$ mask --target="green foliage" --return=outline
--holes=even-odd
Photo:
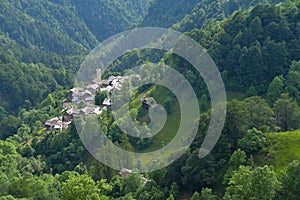
[[[299,195],[299,161],[292,162],[279,176],[283,188],[270,167],[258,167],[253,169],[247,166],[246,153],[254,153],[254,159],[250,158],[251,166],[274,165],[276,171],[285,168],[287,164],[299,157],[299,131],[284,133],[261,133],[265,131],[298,129],[300,124],[299,95],[300,60],[299,47],[299,2],[280,5],[255,5],[260,0],[246,1],[235,0],[223,1],[153,1],[151,6],[148,1],[95,1],[85,2],[77,1],[63,2],[55,0],[39,2],[35,0],[25,0],[18,2],[3,0],[0,7],[0,82],[2,89],[0,93],[0,138],[0,142],[0,199],[136,199],[177,199],[181,191],[202,189],[201,194],[195,192],[192,199],[216,199],[215,193],[221,198],[220,191],[225,190],[223,183],[227,186],[224,199],[296,199]],[[178,56],[168,53],[163,57],[164,52],[153,53],[147,50],[130,52],[112,64],[112,68],[122,71],[133,64],[143,64],[142,57],[159,62],[164,62],[182,73],[190,82],[199,97],[202,110],[207,112],[201,114],[199,130],[194,142],[186,154],[167,168],[162,170],[145,175],[148,180],[146,184],[139,174],[131,174],[126,177],[115,177],[117,172],[93,159],[84,148],[77,134],[74,124],[67,130],[59,132],[45,132],[43,123],[53,116],[59,116],[68,88],[72,87],[73,77],[70,71],[75,72],[84,55],[99,41],[110,35],[138,24],[146,17],[142,24],[156,24],[170,26],[198,2],[192,13],[173,28],[183,30],[208,25],[205,29],[192,31],[187,33],[207,48],[220,70],[226,85],[236,94],[246,94],[251,98],[229,101],[226,121],[223,133],[214,149],[206,158],[199,160],[198,153],[210,121],[209,96],[207,89],[200,75],[185,61]],[[141,139],[130,137],[119,129],[110,110],[104,111],[100,119],[104,133],[118,145],[128,151],[151,151],[160,148],[172,140],[177,130],[180,119],[179,106],[171,92],[160,87],[149,85],[138,89],[142,93],[147,92],[166,108],[169,115],[167,122],[161,133],[150,139]],[[135,108],[130,111],[131,118],[142,121],[141,117],[147,115]],[[250,6],[254,6],[251,10],[244,12],[238,11],[222,22],[207,22],[211,19],[222,19],[237,10],[244,10]],[[101,104],[108,93],[98,92],[95,99],[96,104]],[[143,65],[144,73],[151,73],[150,65]],[[86,128],[92,131],[93,122],[88,122]],[[161,158],[153,160],[153,165],[161,163]],[[266,96],[267,101],[255,95]],[[214,192],[206,187],[214,188]],[[262,147],[267,151],[261,152]],[[102,178],[109,178],[108,182]]]
[[[257,92],[254,86],[251,85],[248,90],[247,92],[247,96],[249,97],[258,95],[257,94]]]
[[[108,96],[108,92],[106,91],[103,92],[99,91],[96,93],[95,100],[95,105],[102,105],[102,104],[106,97],[107,99]]]
[[[142,187],[143,183],[143,182],[139,174],[132,173],[134,174],[131,174],[124,178],[123,182],[121,186],[121,189],[124,193],[125,194],[132,192],[133,193],[137,191],[138,189]]]
[[[295,51],[291,44],[295,42],[298,33],[296,28],[297,20],[295,15],[288,15],[285,10],[290,9],[286,6],[262,5],[258,5],[249,11],[245,12],[237,12],[222,22],[209,23],[205,29],[198,30],[196,29],[186,33],[196,40],[206,48],[214,60],[222,74],[225,82],[229,89],[237,90],[246,92],[250,86],[254,86],[258,94],[264,94],[267,90],[268,86],[275,76],[285,75],[292,60],[297,60],[298,58],[293,52]],[[273,24],[276,23],[276,32],[274,35]],[[299,13],[298,8],[293,11]]]
[[[253,128],[253,129],[247,131],[243,138],[239,140],[239,144],[238,144],[241,149],[248,153],[254,153],[261,149],[265,147],[266,143],[266,138],[262,132],[257,130],[258,129]]]
[[[229,181],[229,180],[232,176],[238,170],[240,166],[244,166],[245,165],[247,160],[246,153],[243,151],[239,149],[237,151],[233,152],[227,165],[228,165],[228,168],[224,176],[223,180],[223,184],[227,185]]]
[[[259,3],[279,3],[279,0],[265,0],[267,1],[259,0],[250,0],[246,1],[240,0],[222,0],[218,1],[210,0],[202,0],[204,1],[199,1],[190,14],[186,15],[183,19],[174,25],[173,26],[174,29],[182,32],[189,31],[196,28],[200,29],[205,27],[211,20],[218,21],[222,20],[230,15],[236,11],[242,10],[246,10],[250,7],[255,5]]]
[[[24,177],[19,179],[14,180],[10,185],[9,189],[9,193],[18,198],[32,198],[38,200],[49,200],[53,199],[58,200],[59,198],[58,190],[60,186],[58,182],[53,176],[44,174],[42,177],[32,177],[28,178]]]
[[[76,129],[74,124],[72,124],[70,129],[66,131],[48,133],[44,139],[40,141],[33,142],[32,146],[35,150],[35,156],[41,155],[43,159],[46,162],[48,170],[52,170],[55,173],[61,173],[66,170],[73,170],[81,162],[86,161],[88,157],[87,151],[82,144],[77,133]]]
[[[274,113],[270,107],[265,100],[258,96],[254,96],[246,99],[242,101],[234,100],[228,102],[227,107],[227,114],[226,118],[225,125],[223,132],[232,142],[233,148],[237,149],[238,140],[241,139],[248,129],[256,128],[256,129],[264,131],[275,129],[275,124]]]
[[[287,91],[290,95],[293,98],[297,100],[298,104],[300,103],[300,88],[299,84],[300,80],[300,61],[293,61],[291,65],[290,64],[290,68],[286,78],[286,83]]]
[[[274,199],[276,193],[280,188],[280,183],[277,178],[274,172],[267,166],[262,167],[258,167],[254,169],[247,167],[241,166],[237,172],[230,178],[229,185],[226,189],[226,193],[225,194],[224,199],[259,199],[264,200]]]
[[[192,195],[191,200],[200,200],[200,195],[197,191]]]
[[[92,178],[85,174],[82,175],[70,174],[67,180],[65,180],[62,184],[61,195],[61,199],[66,200],[72,199],[81,200],[89,199],[92,200],[102,200],[109,199],[109,197],[105,195],[105,191],[106,192],[112,189],[110,185],[106,183],[106,180],[102,180],[95,182]]]
[[[283,92],[284,87],[283,78],[281,77],[276,76],[272,81],[269,86],[267,93],[267,99],[269,104],[272,105],[275,103],[275,102],[280,96]]]
[[[146,15],[141,23],[141,26],[146,27],[156,27],[156,26],[169,28],[167,27],[169,27],[180,20],[193,9],[193,7],[200,1],[198,0],[192,0],[188,1],[180,0],[169,0],[161,1],[155,0],[151,2],[148,12],[148,14]]]
[[[201,190],[201,194],[200,199],[203,200],[216,200],[216,195],[213,195],[212,191],[213,190],[208,188],[204,188]]]
[[[279,193],[277,198],[280,199],[297,199],[300,195],[300,164],[298,160],[296,160],[294,161],[288,165],[288,167],[280,173],[280,177],[279,178],[282,184],[282,187],[280,193]]]
[[[298,159],[300,155],[300,146],[298,145],[300,137],[300,133],[298,129],[297,131],[288,132],[272,133],[267,133],[267,140],[269,144],[267,148],[267,154],[263,154],[262,153],[261,158],[256,158],[258,164],[261,165],[270,165],[274,166],[274,171],[278,172],[285,169],[289,163],[290,163],[294,160]]]
[[[209,155],[203,159],[199,163],[199,156],[198,158],[199,151],[195,150],[189,157],[186,161],[185,165],[182,168],[183,178],[182,176],[183,181],[183,185],[189,187],[189,189],[196,189],[200,187],[204,187],[206,186],[213,185],[216,183],[217,179],[216,174],[217,176],[218,163],[213,155]]]
[[[168,197],[164,190],[158,184],[151,180],[150,182],[146,183],[146,185],[142,188],[139,189],[136,194],[136,199],[146,200],[150,199],[149,200],[163,199],[167,199]],[[171,199],[173,195],[171,193]],[[173,198],[174,200],[174,197]]]
[[[18,118],[10,115],[10,116],[7,117],[0,122],[0,139],[2,139],[4,140],[10,136],[17,133],[18,129],[19,128],[21,124],[21,120]]]
[[[275,102],[274,106],[274,110],[276,118],[277,125],[284,131],[293,130],[299,128],[300,120],[300,109],[298,106],[297,102],[290,98],[288,94],[287,95],[286,93],[281,95],[279,99]]]

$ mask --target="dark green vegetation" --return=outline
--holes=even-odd
[[[239,0],[221,0],[217,1],[211,0],[202,0],[204,1],[199,1],[190,14],[186,15],[182,20],[172,26],[174,29],[182,32],[189,31],[195,28],[203,28],[211,21],[222,20],[230,15],[236,11],[242,11],[254,6],[259,3],[266,4],[284,2],[279,0],[266,0],[262,1],[258,0],[245,0],[247,1]]]
[[[280,199],[297,200],[300,195],[300,133],[300,1],[289,1],[280,5],[260,4],[258,0],[248,1],[231,0],[227,1],[149,1],[136,0],[128,1],[60,1],[50,0],[46,1],[24,0],[16,2],[11,0],[2,0],[0,6],[0,199],[156,199],[203,199],[207,200],[220,199]],[[83,146],[77,134],[74,124],[62,131],[47,132],[44,125],[45,121],[53,117],[62,115],[62,106],[67,97],[67,90],[72,88],[74,75],[84,57],[98,42],[115,33],[136,26],[170,26],[177,22],[172,28],[183,31],[207,48],[221,72],[228,92],[227,116],[222,135],[212,152],[200,161],[198,157],[199,148],[206,133],[210,118],[209,95],[202,79],[187,62],[172,54],[163,52],[135,51],[129,53],[112,65],[112,70],[123,73],[125,68],[148,61],[160,61],[180,71],[190,82],[197,94],[201,110],[200,123],[198,133],[188,152],[170,166],[159,171],[143,174],[149,180],[145,185],[140,175],[134,174],[124,177],[117,176],[118,172],[103,165],[94,159]],[[129,151],[145,152],[160,148],[173,138],[179,122],[178,103],[170,91],[155,85],[141,88],[132,101],[131,117],[141,124],[148,122],[148,112],[142,108],[140,100],[142,94],[153,97],[167,109],[168,121],[162,132],[150,139],[142,139],[130,137],[122,132],[114,121],[109,109],[101,115],[102,124],[104,131],[114,143]],[[108,94],[99,92],[95,100],[98,105]],[[154,163],[162,162],[159,157]],[[181,19],[193,9],[192,13]]]

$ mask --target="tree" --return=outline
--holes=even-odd
[[[18,165],[18,161],[22,160],[21,159],[21,157],[17,152],[15,147],[12,143],[1,140],[0,141],[0,172],[4,173],[7,178],[7,180],[11,180],[13,177],[18,176],[19,173],[17,169]]]
[[[155,181],[152,180],[148,182],[143,186],[145,187],[140,187],[136,193],[135,198],[141,200],[150,200],[163,199],[167,199],[169,195],[169,198],[174,199],[174,197],[172,194],[170,195],[167,192],[167,191],[160,187]]]
[[[108,95],[108,92],[106,91],[100,92],[102,91],[98,91],[97,93],[96,91],[95,100],[95,105],[99,105],[98,106],[102,105],[102,104],[106,97],[107,99]]]
[[[24,198],[40,200],[57,200],[59,199],[58,190],[60,186],[59,184],[52,175],[46,175],[46,174],[40,177],[33,176],[35,177],[30,177],[28,178],[24,176],[24,177],[14,179],[11,184],[9,188],[9,193],[16,197],[20,198]]]
[[[273,106],[275,102],[280,96],[283,92],[284,86],[282,75],[281,77],[277,76],[276,76],[270,84],[267,93],[267,100],[270,105]]]
[[[168,198],[167,200],[175,200],[174,196],[171,194]]]
[[[274,109],[276,120],[277,125],[284,131],[293,130],[299,128],[300,122],[300,110],[296,101],[295,102],[292,98],[291,99],[287,93],[283,93],[280,97],[275,103],[274,105]]]
[[[200,199],[203,200],[216,200],[216,195],[213,195],[212,190],[212,189],[207,188],[203,188],[201,191],[201,195]]]
[[[267,81],[271,81],[273,77],[281,75],[286,73],[290,62],[289,53],[286,47],[285,42],[279,43],[274,42],[274,41],[269,38],[267,38],[264,43],[263,46],[262,50],[263,54],[263,63],[264,65],[268,66],[266,75]]]
[[[249,97],[258,95],[257,94],[257,92],[254,86],[251,85],[248,90],[247,92],[247,96]]]
[[[191,200],[200,200],[200,194],[196,191],[191,198]]]
[[[215,158],[214,155],[210,154],[204,158],[200,160],[199,159],[198,155],[200,150],[196,150],[191,153],[191,154],[182,168],[183,177],[182,178],[184,187],[185,186],[190,188],[188,189],[194,189],[194,190],[200,187],[203,187],[212,185],[216,183],[217,179],[217,175],[218,163]]]
[[[171,195],[176,198],[179,193],[179,187],[174,181],[171,185],[170,190],[169,194],[170,192],[170,196]]]
[[[105,182],[107,181],[103,179],[101,180],[96,182],[90,177],[86,174],[81,175],[71,174],[70,174],[68,178],[65,182],[62,183],[61,195],[61,199],[64,200],[74,199],[77,200],[83,200],[87,199],[94,200],[102,200],[109,199],[109,197],[105,195],[105,192],[111,190],[111,186]]]
[[[292,98],[296,99],[299,105],[300,101],[300,65],[300,61],[293,61],[291,65],[290,64],[290,69],[288,74],[287,75],[286,80],[286,84],[287,90]]]
[[[250,35],[249,39],[251,43],[252,42],[256,40],[260,41],[262,37],[263,30],[262,23],[259,17],[257,15],[250,23],[248,27],[248,31]]]
[[[275,172],[272,171],[268,166],[260,167],[253,169],[249,167],[241,166],[237,172],[233,174],[229,181],[229,185],[226,189],[224,199],[228,200],[233,199],[238,199],[249,200],[253,199],[268,200],[274,199],[277,191],[279,191],[280,187],[280,183],[277,178]]]
[[[235,99],[227,103],[227,111],[225,124],[223,132],[227,135],[227,137],[231,139],[233,144],[233,148],[237,150],[237,147],[238,139],[242,138],[244,131],[247,130],[247,118],[246,103]]]
[[[266,144],[266,138],[262,132],[257,130],[258,129],[254,128],[249,130],[248,130],[241,140],[239,140],[239,147],[243,150],[248,153],[254,153],[257,151],[262,149]]]
[[[288,166],[285,170],[281,172],[279,178],[282,183],[282,187],[279,194],[278,195],[278,199],[296,199],[300,197],[300,162],[297,160],[296,160],[291,163]]]
[[[263,59],[261,49],[259,45],[255,45],[257,46],[251,46],[249,49],[245,47],[242,49],[242,53],[240,58],[239,61],[240,64],[240,68],[236,70],[237,74],[237,75],[240,79],[240,83],[243,87],[247,88],[251,86],[251,85],[255,86],[257,90],[259,92],[261,92],[257,86],[259,84],[265,84],[264,74],[264,70],[265,66],[263,63]]]
[[[130,193],[130,192],[134,193],[140,188],[143,186],[143,182],[141,176],[139,174],[133,173],[131,174],[130,174],[126,177],[123,179],[121,187],[121,192],[122,190],[124,194]]]
[[[239,168],[240,166],[244,166],[246,164],[247,158],[246,153],[243,151],[239,149],[238,149],[232,154],[228,163],[228,168],[224,176],[223,180],[223,184],[227,185],[229,181],[229,180],[233,175]]]
[[[0,122],[0,139],[2,139],[4,140],[10,136],[13,136],[11,135],[16,134],[18,129],[21,124],[21,120],[18,118],[11,115],[10,115]]]
[[[256,96],[252,97],[250,97],[244,100],[245,104],[246,102],[247,115],[248,119],[247,120],[247,129],[255,127],[261,130],[262,129],[268,129],[274,126],[274,113],[265,100],[260,97]]]

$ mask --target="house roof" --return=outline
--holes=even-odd
[[[106,97],[102,104],[108,106],[112,105],[111,104],[111,99],[107,98]]]
[[[70,88],[70,92],[77,93],[83,91],[84,89],[80,87],[76,87],[71,89]]]
[[[75,114],[79,114],[80,112],[80,110],[76,108],[71,108],[65,112],[70,115]]]
[[[88,89],[96,90],[100,87],[99,86],[98,84],[93,84],[86,86],[86,90],[87,89],[90,90]]]
[[[153,97],[148,97],[150,98],[144,98],[146,99],[142,98],[142,102],[145,103],[146,103],[151,106],[158,104],[157,103]]]
[[[119,173],[119,175],[123,177],[128,175],[132,173],[132,170],[126,169],[127,168],[122,168]]]
[[[79,111],[83,112],[81,113],[85,115],[96,114],[101,114],[102,112],[101,108],[97,106],[93,105],[88,105],[90,106],[87,106]]]
[[[59,122],[60,120],[60,118],[58,117],[54,117],[56,118],[53,118],[49,120],[46,121],[45,125],[53,126]]]

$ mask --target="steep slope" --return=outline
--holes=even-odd
[[[80,54],[83,52],[88,50],[97,40],[91,33],[88,28],[81,19],[76,16],[72,7],[67,7],[47,1],[43,1],[25,0],[17,2],[6,0],[1,1],[0,17],[1,31],[8,34],[10,38],[14,39],[19,44],[24,47],[31,48],[37,48],[42,50],[55,52],[61,54]]]
[[[232,89],[246,91],[252,86],[260,94],[265,93],[269,84],[275,76],[287,74],[291,61],[300,59],[299,54],[299,19],[300,5],[299,2],[294,4],[287,4],[287,6],[265,5],[258,5],[249,11],[245,12],[238,12],[222,22],[211,24],[206,28],[201,30],[194,30],[187,33],[208,49],[210,54],[216,63],[223,76],[224,80],[227,85],[227,89]]]
[[[90,0],[88,1],[76,0],[71,2],[72,5],[74,5],[79,17],[84,20],[84,21],[91,31],[99,40],[103,40],[108,37],[132,27],[136,26],[143,20],[144,16],[148,13],[148,9],[152,0],[131,0],[127,1],[121,0],[116,0],[112,1],[108,0]]]
[[[24,0],[16,2],[9,0],[2,0],[0,10],[0,30],[5,33],[8,33],[10,37],[23,46],[32,48],[36,47],[43,50],[55,52],[61,54],[80,54],[94,47],[99,40],[103,40],[112,35],[127,29],[139,23],[146,14],[149,4],[149,0],[113,1],[102,0],[84,1],[64,1],[50,0],[44,1],[28,0]]]
[[[263,4],[274,3],[284,2],[283,1],[277,0],[246,0],[248,1],[240,0],[202,0],[194,7],[191,13],[185,16],[182,20],[172,26],[173,29],[183,32],[191,30],[195,28],[202,28],[206,26],[209,21],[214,20],[220,20],[224,19],[229,16],[234,12],[240,10],[246,10],[251,7],[259,3],[265,3]]]
[[[152,27],[169,27],[173,25],[175,23],[182,19],[189,13],[190,13],[196,4],[202,0],[188,0],[190,1],[183,0],[163,0],[165,1],[158,0],[154,0],[150,5],[148,13],[143,20],[140,26],[145,27],[147,26]]]
[[[0,4],[0,64],[1,68],[0,73],[0,85],[2,89],[0,92],[0,98],[1,106],[9,112],[13,112],[26,104],[27,108],[35,106],[47,96],[47,94],[59,88],[70,87],[72,78],[68,71],[76,72],[84,56],[102,40],[114,34],[134,26],[140,22],[147,12],[150,0],[133,0],[125,1],[119,0],[115,1],[101,0],[86,1],[50,0],[41,1],[35,0],[22,0],[18,1],[8,0],[2,0]],[[10,100],[15,98],[15,102]]]

